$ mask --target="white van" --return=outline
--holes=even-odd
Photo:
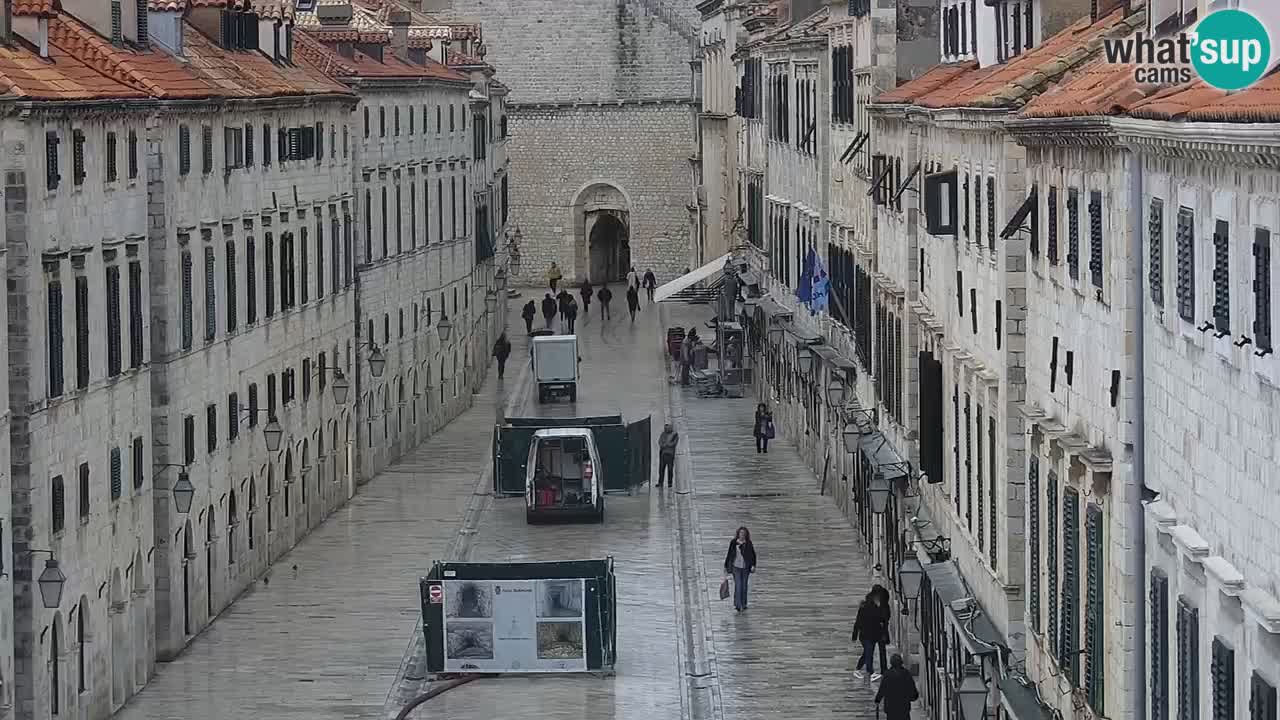
[[[553,428],[536,430],[530,444],[526,480],[526,521],[531,524],[546,520],[577,518],[590,518],[602,523],[604,516],[604,482],[600,474],[602,466],[599,453],[592,430],[585,428]]]

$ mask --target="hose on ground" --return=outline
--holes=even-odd
[[[403,707],[396,717],[396,720],[407,720],[412,712],[419,706],[431,699],[447,691],[478,679],[480,675],[467,675],[433,685],[428,691],[415,698]]]

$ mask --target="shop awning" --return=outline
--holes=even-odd
[[[1001,702],[1007,716],[1012,720],[1052,720],[1053,712],[1041,704],[1034,687],[1024,686],[1013,677],[1004,677],[999,683]]]
[[[677,293],[690,287],[698,282],[706,279],[723,270],[725,262],[728,257],[727,253],[702,266],[660,286],[655,291],[655,300],[659,302],[668,299]]]
[[[888,480],[895,481],[908,476],[909,466],[896,451],[881,432],[877,431],[862,437],[860,446],[860,450],[872,467],[886,467],[884,474]]]
[[[765,296],[757,299],[757,306],[762,313],[769,319],[780,316],[792,316],[793,312],[784,307],[773,298],[768,296]]]
[[[952,606],[955,601],[965,599],[972,599],[954,559],[925,565],[924,569],[934,593],[937,595],[943,606],[950,625],[955,627],[961,642],[969,653],[975,655],[988,654],[997,651],[1006,644],[985,613],[980,613],[971,620],[960,620]]]
[[[822,340],[822,336],[817,333],[794,326],[786,327],[786,331],[796,345],[801,346],[810,346]]]
[[[828,365],[835,366],[836,361],[840,356],[834,349],[827,345],[818,344],[810,347],[811,351],[820,358]]]

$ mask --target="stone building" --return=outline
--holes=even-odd
[[[157,659],[170,659],[266,570],[369,478],[467,406],[487,367],[495,317],[485,310],[505,197],[500,133],[503,89],[484,68],[450,69],[432,57],[433,37],[476,36],[476,29],[423,25],[413,13],[363,10],[364,25],[344,39],[298,32],[293,1],[125,3],[116,14],[89,0],[5,0],[0,28],[0,160],[6,209],[2,233],[11,319],[6,337],[8,431],[0,452],[12,471],[12,491],[0,505],[0,533],[12,532],[14,581],[0,580],[13,640],[0,633],[0,716],[106,718],[147,682]],[[385,171],[419,171],[422,213],[413,199],[400,233],[365,234],[366,205],[356,189],[381,189]],[[416,139],[371,143],[363,110],[415,110]],[[45,608],[34,584],[49,551],[66,577],[57,607]],[[435,179],[456,178],[456,190],[427,202],[428,165]],[[447,303],[456,332],[443,334],[427,308]],[[457,199],[446,225],[441,198]],[[375,312],[379,343],[366,344]],[[443,130],[450,108],[460,127]]]
[[[738,138],[745,114],[735,71],[735,55],[740,36],[747,37],[741,22],[753,7],[751,3],[720,0],[705,0],[696,7],[702,15],[698,80],[701,88],[701,111],[698,116],[699,134],[699,165],[702,181],[698,188],[699,224],[703,256],[708,262],[726,253],[741,242],[748,240],[749,204],[742,195],[738,167]]]
[[[697,44],[699,19],[693,3],[680,0],[631,0],[566,3],[555,0],[421,0],[421,10],[439,18],[481,23],[489,50],[485,58],[511,88],[507,109],[512,177],[511,223],[521,231],[523,263],[517,280],[542,285],[550,262],[556,262],[566,281],[589,278],[594,282],[623,279],[629,266],[653,269],[661,283],[696,265],[703,256],[698,231],[697,110],[690,64]]]
[[[1115,678],[1153,717],[1276,718],[1280,679],[1278,570],[1273,553],[1256,552],[1279,535],[1268,478],[1275,474],[1277,371],[1272,339],[1276,302],[1276,234],[1280,216],[1280,177],[1275,136],[1268,128],[1276,116],[1268,97],[1279,84],[1273,76],[1230,96],[1195,83],[1163,90],[1134,84],[1131,68],[1097,63],[1029,106],[1013,127],[1021,142],[1045,158],[1055,158],[1104,192],[1102,201],[1119,205],[1103,235],[1105,260],[1125,255],[1124,273],[1106,272],[1101,292],[1124,320],[1122,328],[1091,322],[1084,368],[1089,369],[1098,348],[1123,344],[1132,348],[1120,378],[1091,377],[1083,387],[1100,400],[1109,387],[1114,402],[1133,408],[1121,435],[1131,446],[1138,479],[1129,483],[1144,501],[1133,505],[1135,534],[1130,541],[1112,542],[1138,554],[1123,580],[1143,592],[1134,599],[1145,621],[1126,629],[1135,666],[1131,677]],[[1041,234],[1039,269],[1068,293],[1075,286],[1064,248],[1046,244]],[[1075,322],[1069,305],[1060,313]],[[1091,272],[1085,290],[1096,290]]]

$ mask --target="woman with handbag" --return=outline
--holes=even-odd
[[[756,440],[756,452],[767,454],[769,440],[775,436],[775,430],[772,414],[765,403],[760,403],[756,409],[753,427],[753,434]]]
[[[748,604],[748,581],[756,566],[757,556],[753,546],[748,528],[744,526],[738,528],[734,537],[730,542],[724,563],[725,575],[733,575],[734,585],[734,601],[735,609],[739,612],[746,611]]]

